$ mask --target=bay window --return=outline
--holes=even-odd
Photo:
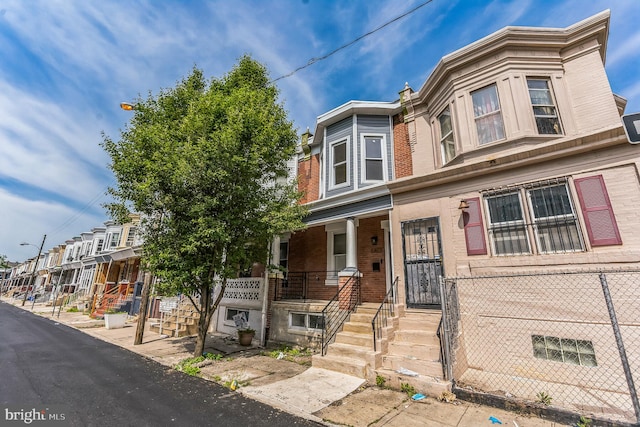
[[[527,84],[537,128],[539,134],[561,134],[562,132],[559,119],[550,88],[549,80],[545,79],[541,79],[527,78]]]
[[[440,115],[438,118],[440,126],[440,141],[442,160],[443,164],[445,164],[452,160],[456,156],[452,123],[451,120],[451,116],[449,106]]]
[[[479,144],[481,145],[500,140],[505,138],[504,126],[497,89],[496,84],[472,92],[472,98],[474,114]]]

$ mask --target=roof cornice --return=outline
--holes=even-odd
[[[529,48],[542,48],[562,50],[590,38],[597,37],[600,55],[604,64],[608,37],[608,33],[610,17],[610,10],[606,10],[565,28],[524,27],[508,26],[451,53],[442,57],[419,91],[415,92],[412,97],[418,100],[425,100],[430,93],[440,87],[448,76],[461,68],[477,62],[488,56],[510,47]]]

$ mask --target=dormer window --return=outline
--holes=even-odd
[[[332,165],[331,184],[332,187],[341,186],[348,183],[348,161],[347,139],[331,144],[331,167]]]
[[[493,84],[482,89],[472,92],[472,97],[475,120],[479,144],[481,145],[500,140],[505,138],[504,124],[501,112],[496,84]]]
[[[384,143],[383,136],[363,136],[364,154],[364,181],[384,181]]]
[[[541,79],[527,78],[527,84],[537,128],[539,134],[561,134],[562,130],[550,88],[548,79]]]
[[[440,115],[438,118],[440,126],[440,140],[442,160],[443,164],[445,164],[452,160],[456,156],[454,137],[450,109],[448,106]]]

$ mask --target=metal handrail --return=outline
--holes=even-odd
[[[377,351],[377,341],[382,335],[382,328],[388,326],[388,318],[395,316],[395,306],[397,299],[397,286],[399,278],[397,275],[390,288],[373,318],[371,323],[373,332],[373,347],[374,351]]]
[[[314,295],[319,288],[325,286],[325,281],[329,278],[337,277],[337,271],[289,271],[285,273],[284,277],[275,279],[274,301],[285,300],[304,300],[308,299],[310,294]]]
[[[327,348],[355,308],[360,302],[360,273],[356,271],[338,291],[325,307],[322,311],[322,343],[321,352],[322,356],[326,355]]]

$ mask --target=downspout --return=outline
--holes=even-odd
[[[262,347],[266,347],[266,325],[268,305],[269,275],[270,277],[270,263],[272,255],[273,245],[273,241],[269,241],[269,248],[267,260],[264,272],[262,298],[261,321],[261,329],[262,327],[260,343]]]

